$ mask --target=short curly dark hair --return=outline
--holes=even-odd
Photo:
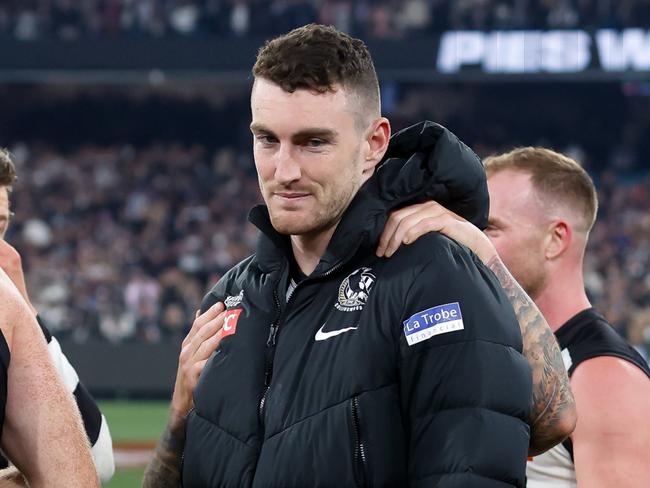
[[[308,24],[267,42],[259,51],[252,73],[255,78],[264,78],[278,85],[287,92],[291,93],[298,89],[308,89],[322,93],[335,90],[337,85],[355,93],[360,97],[361,105],[379,116],[380,108],[379,85],[374,65],[368,49],[364,42],[339,31],[333,27],[315,24]]]
[[[6,187],[11,188],[17,178],[15,167],[11,159],[9,151],[3,148],[0,148],[0,187]]]

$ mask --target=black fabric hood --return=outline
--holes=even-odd
[[[375,247],[390,211],[411,204],[433,199],[483,229],[487,224],[489,201],[485,172],[478,156],[446,128],[433,122],[424,121],[396,133],[391,138],[387,152],[374,175],[364,184],[350,204],[336,230],[328,248],[315,272],[323,272],[352,255],[360,247]],[[271,264],[276,253],[268,248],[268,243],[286,252],[290,249],[287,237],[279,235],[272,227],[266,205],[258,205],[250,211],[249,220],[263,232],[257,251],[261,263]]]
[[[390,210],[405,205],[432,199],[468,220],[481,229],[486,228],[489,208],[489,200],[485,173],[482,163],[476,154],[445,127],[430,121],[424,121],[398,132],[392,137],[386,154],[376,173],[379,197],[387,203]]]

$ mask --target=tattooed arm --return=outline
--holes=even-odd
[[[172,413],[169,421],[155,449],[154,455],[145,472],[142,486],[145,488],[178,488],[180,485],[180,464],[185,442],[185,417]]]
[[[179,358],[179,363],[172,401],[169,421],[157,445],[152,459],[146,469],[142,486],[144,488],[176,488],[180,487],[181,471],[181,459],[185,444],[185,435],[186,417],[193,405],[192,395],[201,372],[210,356],[216,349],[221,339],[221,330],[223,325],[225,308],[222,302],[217,302],[200,316],[198,311],[197,316],[188,335],[184,340]]]
[[[549,449],[569,436],[575,427],[576,419],[575,404],[557,341],[539,309],[511,275],[499,257],[489,238],[475,226],[435,202],[431,201],[401,209],[391,214],[383,231],[376,254],[390,257],[401,244],[409,244],[425,233],[438,231],[470,248],[497,277],[515,311],[520,326],[523,342],[523,353],[530,365],[532,371],[533,389],[531,416],[529,423],[531,427],[530,455],[537,455]]]
[[[512,276],[496,253],[485,265],[493,271],[505,291],[519,321],[523,342],[523,353],[532,368],[533,390],[532,406],[530,423],[531,431],[530,455],[538,455],[562,441],[574,430],[577,418],[574,399],[569,386],[569,381],[557,342],[552,332],[538,308]]]

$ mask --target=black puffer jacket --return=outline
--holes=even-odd
[[[188,418],[183,474],[184,487],[305,487],[390,486],[490,487],[523,486],[529,431],[526,421],[531,395],[530,371],[521,351],[521,338],[516,318],[495,277],[467,249],[436,233],[400,249],[391,259],[379,259],[373,254],[389,208],[433,195],[482,226],[487,215],[487,193],[481,165],[474,154],[443,127],[426,122],[395,135],[386,161],[354,198],[316,270],[285,301],[289,278],[288,239],[274,232],[264,206],[252,210],[251,219],[262,231],[257,252],[227,273],[206,298],[203,309],[220,299],[228,306],[224,339],[204,370],[195,392],[195,407]]]

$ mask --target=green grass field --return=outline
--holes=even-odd
[[[98,404],[106,417],[110,428],[114,444],[118,446],[124,442],[146,442],[158,440],[157,439],[166,425],[168,402],[136,401],[132,402],[124,401],[103,401]],[[113,479],[105,487],[110,488],[136,488],[141,486],[143,468],[118,468]]]
[[[114,442],[146,441],[158,439],[165,426],[168,412],[168,402],[144,401],[99,401],[99,406],[102,412],[106,416]]]

